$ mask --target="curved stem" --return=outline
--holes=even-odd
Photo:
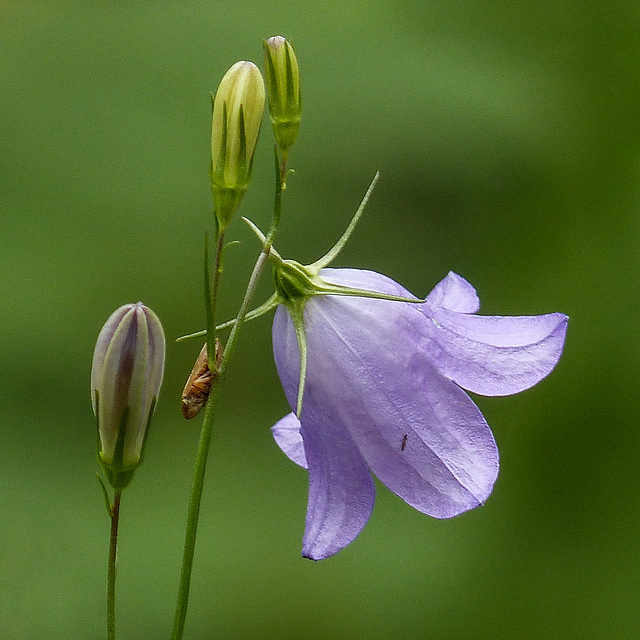
[[[197,453],[192,489],[189,504],[179,590],[171,640],[182,640],[186,618],[200,508],[206,468],[218,401],[220,384],[223,379],[228,362],[232,355],[239,337],[240,328],[245,319],[260,276],[267,259],[280,221],[282,184],[279,161],[276,150],[275,154],[276,174],[276,193],[273,216],[269,231],[253,270],[241,305],[224,350],[223,358],[218,368],[218,375],[214,377],[207,404],[201,430]],[[220,257],[222,252],[223,244],[218,236],[216,247],[216,257],[211,305],[215,309],[219,278],[221,271]],[[213,343],[213,338],[208,330],[207,341]],[[213,326],[215,326],[215,315],[211,314]]]
[[[261,272],[268,254],[262,251],[254,267],[249,284],[235,323],[225,347],[223,359],[219,367],[219,373],[214,378],[206,407],[199,440],[192,489],[189,503],[181,574],[172,640],[180,640],[183,635],[186,618],[199,515],[206,468],[219,396],[219,386],[222,379],[229,359],[236,345],[239,334],[239,329],[247,312]]]
[[[227,363],[232,354],[236,344],[240,329],[249,310],[252,298],[262,271],[271,251],[272,245],[280,223],[282,208],[282,198],[283,182],[280,170],[280,162],[278,156],[277,147],[274,147],[274,157],[276,181],[274,207],[273,215],[268,233],[264,240],[261,252],[255,264],[242,302],[234,324],[231,330],[222,361],[219,368],[220,376],[222,378],[226,369]]]
[[[107,636],[108,640],[115,640],[116,636],[115,625],[115,594],[116,572],[117,546],[117,541],[121,495],[121,491],[116,490],[114,496],[114,500],[110,510],[111,523],[108,568],[107,616]]]

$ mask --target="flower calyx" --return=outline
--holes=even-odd
[[[322,288],[322,280],[307,267],[293,260],[276,261],[273,270],[273,275],[277,294],[280,302],[288,307],[302,305],[311,297],[318,294]]]

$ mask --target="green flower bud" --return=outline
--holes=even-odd
[[[212,155],[211,178],[215,213],[221,229],[225,228],[237,209],[250,182],[254,153],[263,115],[265,99],[264,83],[260,71],[252,62],[240,61],[231,67],[222,79],[213,102],[212,129]]]
[[[266,80],[269,98],[269,106],[270,118],[278,146],[285,154],[296,141],[300,124],[302,108],[300,85],[299,69],[295,53],[291,43],[281,36],[275,36],[263,43]]]
[[[99,333],[94,352],[91,376],[92,402],[98,430],[97,447],[97,456],[111,485],[117,490],[121,490],[128,485],[141,461],[149,424],[157,399],[163,378],[165,354],[165,338],[161,323],[152,310],[139,302],[122,306],[111,315]]]

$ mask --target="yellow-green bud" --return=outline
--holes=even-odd
[[[219,86],[213,102],[212,129],[212,156],[211,177],[215,213],[221,229],[225,228],[237,209],[250,182],[254,153],[264,110],[265,96],[264,83],[260,71],[252,62],[240,61],[231,67],[224,76]]]
[[[122,306],[111,315],[100,332],[95,347],[91,375],[92,403],[97,420],[98,434],[97,444],[98,458],[111,485],[121,491],[131,481],[134,472],[141,462],[149,424],[157,400],[163,377],[165,353],[165,337],[160,321],[152,310],[139,302]]]
[[[290,42],[281,36],[274,36],[263,43],[266,81],[269,99],[270,120],[272,124],[278,146],[284,154],[296,141],[300,124],[302,109],[299,69],[296,56],[293,47]]]

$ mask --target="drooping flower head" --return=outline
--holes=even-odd
[[[165,343],[164,333],[160,321],[152,310],[140,303],[123,305],[111,315],[99,333],[94,352],[91,376],[92,402],[94,412],[97,418],[98,438],[98,458],[110,483],[115,489],[120,490],[127,486],[141,461],[149,423],[156,404],[164,373]]]
[[[350,543],[364,527],[372,511],[375,495],[372,474],[413,508],[437,518],[450,518],[484,503],[491,492],[498,473],[498,451],[490,429],[477,406],[463,390],[493,396],[514,394],[536,384],[554,369],[563,348],[568,318],[559,312],[540,316],[498,317],[476,315],[480,302],[471,284],[450,272],[422,302],[387,276],[370,271],[326,268],[358,219],[358,213],[344,237],[325,258],[307,267],[285,260],[275,266],[280,303],[273,322],[273,348],[277,370],[292,411],[272,428],[274,438],[286,455],[309,471],[309,497],[302,555],[315,560],[326,558]]]
[[[307,351],[307,373],[301,414],[290,413],[273,427],[274,438],[288,457],[309,470],[309,498],[303,555],[316,560],[330,556],[351,542],[367,522],[376,496],[371,473],[415,509],[437,518],[450,518],[486,502],[498,474],[498,453],[491,431],[478,408],[463,389],[486,395],[509,395],[531,387],[551,371],[561,355],[568,318],[559,313],[530,317],[492,317],[475,315],[479,302],[472,286],[452,272],[431,293],[424,304],[416,304],[356,297],[314,296],[305,305],[304,316]],[[277,369],[291,407],[296,408],[300,369],[299,348],[290,310],[280,305],[273,323],[273,347]],[[411,295],[397,283],[375,272],[349,269],[323,269],[318,275],[329,283],[398,295]]]

